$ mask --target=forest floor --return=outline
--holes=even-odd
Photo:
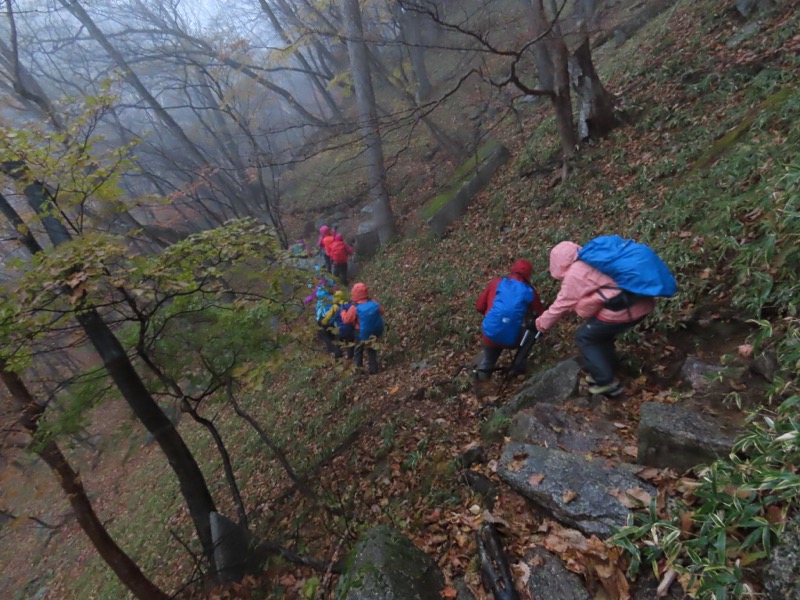
[[[379,353],[383,371],[373,377],[356,374],[348,364],[327,359],[315,346],[310,314],[298,323],[297,367],[275,379],[250,410],[273,430],[301,472],[310,472],[319,496],[345,516],[325,511],[317,500],[303,497],[228,408],[212,408],[231,446],[255,532],[265,539],[278,539],[295,551],[327,562],[343,558],[360,531],[379,523],[393,524],[437,560],[449,583],[462,576],[478,598],[486,598],[476,574],[474,531],[485,517],[478,498],[459,475],[453,460],[475,444],[484,444],[489,461],[478,469],[491,480],[501,445],[479,439],[489,403],[511,398],[519,382],[476,398],[467,366],[479,350],[480,319],[472,305],[489,278],[504,274],[515,257],[529,258],[536,267],[534,280],[546,303],[554,299],[556,287],[547,275],[547,252],[560,239],[585,240],[600,232],[647,237],[668,251],[665,258],[679,270],[680,283],[693,291],[664,304],[640,331],[625,336],[620,347],[626,359],[624,398],[573,409],[612,418],[622,441],[600,455],[634,463],[639,406],[646,401],[672,402],[693,393],[681,386],[675,367],[689,353],[713,363],[733,359],[756,329],[740,320],[736,284],[744,268],[723,260],[708,212],[709,197],[757,187],[782,167],[775,156],[797,157],[781,145],[795,134],[800,115],[797,82],[800,20],[797,2],[787,2],[775,13],[758,21],[757,34],[731,47],[728,40],[746,25],[727,4],[717,12],[685,3],[662,15],[619,49],[604,47],[596,53],[603,77],[633,120],[606,139],[583,148],[567,181],[554,187],[555,172],[546,167],[559,148],[549,110],[528,111],[520,129],[512,114],[492,132],[509,147],[514,158],[443,241],[434,241],[424,230],[393,244],[364,266],[361,277],[386,309],[388,332]],[[121,404],[109,401],[95,411],[86,427],[101,454],[78,447],[73,453],[94,503],[115,537],[159,584],[174,592],[193,578],[193,564],[180,542],[189,540],[189,525],[167,466],[155,446],[142,446],[143,435]],[[19,515],[0,532],[0,588],[4,597],[17,599],[122,598],[126,595],[81,535],[47,470],[26,458],[2,468],[3,502]],[[515,565],[531,545],[547,545],[591,581],[592,569],[610,560],[606,547],[579,543],[570,532],[530,510],[521,497],[502,486],[492,514],[504,524],[506,550]],[[329,598],[336,578],[275,560],[262,575],[225,588],[183,593],[210,598]],[[754,380],[695,398],[698,409],[741,416],[729,394],[735,390],[746,406],[757,404],[764,384]],[[572,321],[549,335],[534,349],[529,371],[541,370],[574,353]],[[692,171],[714,144],[756,110],[759,115],[744,149],[722,149],[705,172]],[[220,469],[203,435],[187,422],[180,427],[210,476]],[[767,98],[792,85],[796,88],[778,111],[760,110]],[[664,493],[673,493],[677,477],[667,473],[652,474]],[[759,226],[763,217],[732,209],[743,228]],[[222,485],[214,489],[223,512],[231,510]],[[44,528],[23,515],[35,516],[58,528]],[[597,598],[611,597],[598,588]]]

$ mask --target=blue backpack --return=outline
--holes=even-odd
[[[612,278],[622,293],[606,301],[606,308],[613,311],[624,310],[633,305],[640,297],[673,296],[677,290],[676,280],[667,266],[653,250],[645,245],[613,235],[597,237],[586,244],[578,253],[578,259],[588,264],[602,273]]]
[[[357,305],[357,309],[358,321],[360,326],[359,339],[363,341],[368,339],[373,336],[380,337],[384,331],[384,323],[379,304],[372,300]]]
[[[345,303],[341,305],[339,310],[333,320],[335,325],[338,329],[339,337],[348,337],[354,334],[354,325],[345,323],[342,319],[343,314],[353,305],[350,303]]]
[[[492,306],[485,316],[482,325],[484,335],[495,344],[503,346],[513,346],[517,341],[524,323],[524,319],[529,307],[535,296],[534,290],[527,284],[517,280],[504,278],[498,284]]]

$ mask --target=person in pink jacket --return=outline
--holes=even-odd
[[[587,321],[578,331],[576,338],[584,367],[589,374],[590,393],[617,396],[624,391],[619,382],[614,376],[614,367],[616,362],[615,339],[619,334],[632,328],[654,309],[654,299],[645,296],[629,308],[619,311],[612,311],[604,307],[606,301],[621,293],[612,279],[577,258],[581,246],[568,240],[555,245],[550,254],[550,275],[561,283],[556,300],[535,322],[538,332],[547,332],[566,314],[573,312]]]

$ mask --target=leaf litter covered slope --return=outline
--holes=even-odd
[[[733,271],[718,267],[714,244],[701,224],[703,214],[680,214],[690,208],[665,206],[690,177],[692,166],[704,155],[711,142],[733,128],[770,94],[795,79],[797,64],[797,17],[790,10],[776,19],[760,21],[760,35],[732,49],[725,44],[740,24],[731,13],[710,14],[702,7],[680,7],[657,20],[636,41],[635,58],[624,58],[625,48],[606,58],[627,61],[619,75],[607,63],[610,90],[624,89],[623,102],[637,122],[614,133],[610,139],[584,149],[567,183],[552,189],[549,179],[522,179],[515,164],[501,172],[493,188],[483,193],[446,239],[436,244],[423,236],[396,243],[372,262],[363,274],[374,296],[386,306],[389,329],[381,356],[387,370],[376,377],[356,379],[346,392],[347,402],[371,416],[357,443],[320,473],[319,486],[342,495],[361,526],[385,521],[399,527],[436,558],[450,582],[463,574],[481,598],[474,569],[474,530],[485,517],[479,501],[454,470],[453,459],[478,440],[477,430],[484,414],[465,377],[453,378],[453,373],[479,350],[479,317],[471,305],[489,278],[504,273],[515,257],[529,258],[535,265],[535,282],[547,302],[554,298],[555,286],[547,276],[547,252],[561,239],[584,241],[597,234],[613,232],[643,238],[668,255],[677,258],[685,296],[664,305],[659,315],[664,323],[675,323],[695,313],[700,303],[725,305],[731,300]],[[625,585],[618,569],[618,551],[533,515],[515,494],[502,490],[492,515],[508,525],[506,543],[515,562],[530,545],[541,544],[562,555],[571,568],[604,585],[609,597],[623,597]],[[601,455],[632,462],[639,405],[646,401],[670,401],[671,392],[652,385],[646,373],[629,381],[626,398],[609,408],[620,430],[621,444],[604,448]],[[635,336],[625,349],[655,370],[672,351],[666,336],[650,329],[645,336]],[[532,155],[544,163],[558,141],[543,135],[532,149],[526,139],[538,124],[530,121],[525,136],[508,132],[503,138],[517,156]],[[572,325],[553,333],[534,353],[539,368],[572,351]],[[777,152],[786,139],[785,124],[790,114],[782,113],[763,120],[754,143]],[[675,477],[649,469],[641,475],[660,484],[659,507],[675,485]],[[312,573],[299,571],[280,581],[297,594]],[[648,502],[634,490],[619,491],[632,506]],[[755,175],[734,184],[745,189],[758,181]],[[324,556],[332,556],[339,542],[330,539]],[[493,479],[490,464],[476,468]],[[496,457],[500,447],[491,447],[488,455]],[[516,572],[524,580],[524,567]]]
[[[554,298],[555,286],[547,275],[547,252],[560,239],[586,240],[596,234],[612,232],[646,238],[678,266],[686,296],[663,305],[663,321],[674,323],[694,313],[698,300],[725,305],[730,299],[734,272],[718,268],[719,256],[706,250],[716,243],[702,227],[696,206],[668,207],[712,142],[734,128],[771,93],[796,80],[798,48],[796,2],[780,18],[760,21],[760,35],[730,50],[725,42],[740,24],[730,13],[711,14],[702,7],[681,7],[661,17],[627,46],[604,57],[609,89],[620,92],[636,123],[615,132],[609,140],[584,148],[567,183],[553,189],[550,179],[519,178],[525,155],[544,163],[558,146],[556,139],[537,132],[536,116],[527,121],[525,133],[496,131],[520,162],[507,167],[445,240],[435,244],[423,236],[394,244],[368,266],[362,277],[386,308],[389,327],[381,357],[385,371],[375,377],[354,378],[336,366],[299,355],[295,359],[322,365],[308,381],[301,405],[308,423],[322,418],[330,429],[340,431],[341,453],[324,464],[313,483],[343,508],[344,516],[327,513],[297,495],[266,458],[246,458],[253,472],[247,505],[260,507],[259,534],[296,542],[295,549],[324,560],[343,556],[361,527],[389,522],[409,535],[441,564],[449,582],[463,574],[481,598],[474,567],[474,530],[487,515],[454,468],[452,460],[477,440],[483,412],[464,375],[454,380],[453,373],[478,353],[480,318],[471,306],[488,278],[504,273],[515,257],[529,258],[535,265],[535,283],[547,303]],[[502,488],[491,517],[501,520],[512,562],[518,562],[527,547],[539,543],[560,554],[571,568],[605,585],[611,598],[623,595],[615,550],[533,515],[518,496]],[[622,441],[601,454],[630,461],[640,402],[668,400],[670,394],[637,377],[629,381],[627,398],[612,408]],[[321,574],[277,564],[258,580],[213,594],[219,597],[248,597],[250,585],[297,598],[308,593]],[[534,352],[533,370],[572,352],[572,324],[552,333]],[[669,350],[666,335],[650,331],[622,348],[652,366]],[[785,142],[787,114],[757,123],[751,132],[761,148],[779,148]],[[777,167],[766,150],[767,161],[730,186],[754,186]],[[185,575],[147,558],[160,583],[177,585]],[[336,446],[320,440],[309,442],[310,464]],[[296,411],[275,416],[275,427],[295,428]],[[760,215],[743,218],[745,238],[755,231]],[[121,499],[106,499],[111,514],[129,509]],[[290,388],[290,375],[274,384],[277,390]],[[475,468],[495,480],[490,463]],[[670,477],[650,471],[644,475],[668,482]],[[487,449],[490,459],[499,456],[499,445]],[[170,524],[179,525],[186,516],[179,513]],[[526,574],[521,566],[515,572],[521,582]],[[725,164],[725,153],[714,159]],[[144,547],[142,557],[154,552]]]

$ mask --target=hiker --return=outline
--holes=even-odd
[[[336,230],[335,227],[331,229],[330,228],[327,234],[322,240],[323,251],[325,256],[325,260],[326,268],[330,274],[333,272],[332,266],[331,251],[331,247],[335,240]]]
[[[615,340],[618,335],[632,328],[654,309],[654,299],[650,296],[630,295],[630,303],[623,295],[629,294],[617,285],[614,279],[578,258],[582,247],[572,241],[563,241],[550,250],[550,275],[561,283],[556,300],[535,322],[538,331],[543,333],[551,329],[557,321],[570,312],[574,312],[586,321],[577,332],[576,340],[581,356],[584,369],[588,372],[589,393],[613,396],[621,395],[624,390],[613,374],[616,363]],[[608,307],[608,303],[616,299],[619,304],[629,304],[615,311]],[[610,239],[624,240],[615,236],[605,236]]]
[[[478,380],[489,380],[503,349],[513,348],[522,339],[527,318],[541,313],[543,308],[541,300],[530,282],[533,269],[531,263],[523,259],[519,259],[513,263],[508,277],[503,278],[499,277],[492,279],[482,292],[476,303],[476,310],[484,316],[482,327],[483,356],[476,373]]]
[[[334,303],[330,309],[326,314],[322,321],[324,325],[333,325],[335,332],[337,345],[348,359],[354,359],[355,335],[355,325],[344,323],[343,316],[353,304],[347,301],[346,293],[340,289],[334,293],[333,298]]]
[[[317,245],[320,254],[323,258],[325,266],[325,268],[329,273],[331,270],[331,265],[330,258],[327,253],[325,247],[325,240],[331,234],[331,229],[328,225],[324,225],[319,228],[319,234]]]
[[[348,285],[347,277],[348,267],[348,258],[354,254],[354,249],[345,242],[342,235],[338,233],[334,237],[334,241],[330,247],[330,255],[333,265],[333,273],[334,277],[338,277],[344,286]]]
[[[293,245],[289,249],[293,257],[298,258],[308,258],[308,252],[306,247],[305,240],[301,239],[297,239]]]
[[[314,268],[318,276],[316,285],[311,282],[307,284],[307,287],[312,289],[312,292],[303,299],[303,304],[307,305],[317,298],[317,292],[321,289],[327,291],[328,287],[335,290],[335,282],[324,275],[319,273],[322,268],[320,265],[315,265]]]
[[[335,358],[340,358],[342,355],[340,347],[335,343],[336,337],[334,331],[334,325],[330,322],[330,318],[326,320],[326,317],[329,313],[334,305],[335,299],[323,288],[319,288],[316,293],[317,301],[315,313],[318,328],[318,337],[323,343],[327,351],[333,354]]]
[[[351,300],[354,304],[344,314],[342,319],[345,324],[353,325],[357,333],[357,342],[354,353],[355,363],[360,369],[363,365],[363,355],[366,350],[368,360],[368,370],[371,375],[378,372],[377,352],[373,345],[374,340],[381,337],[384,331],[383,309],[378,303],[371,299],[367,286],[363,283],[355,283],[351,291]]]

